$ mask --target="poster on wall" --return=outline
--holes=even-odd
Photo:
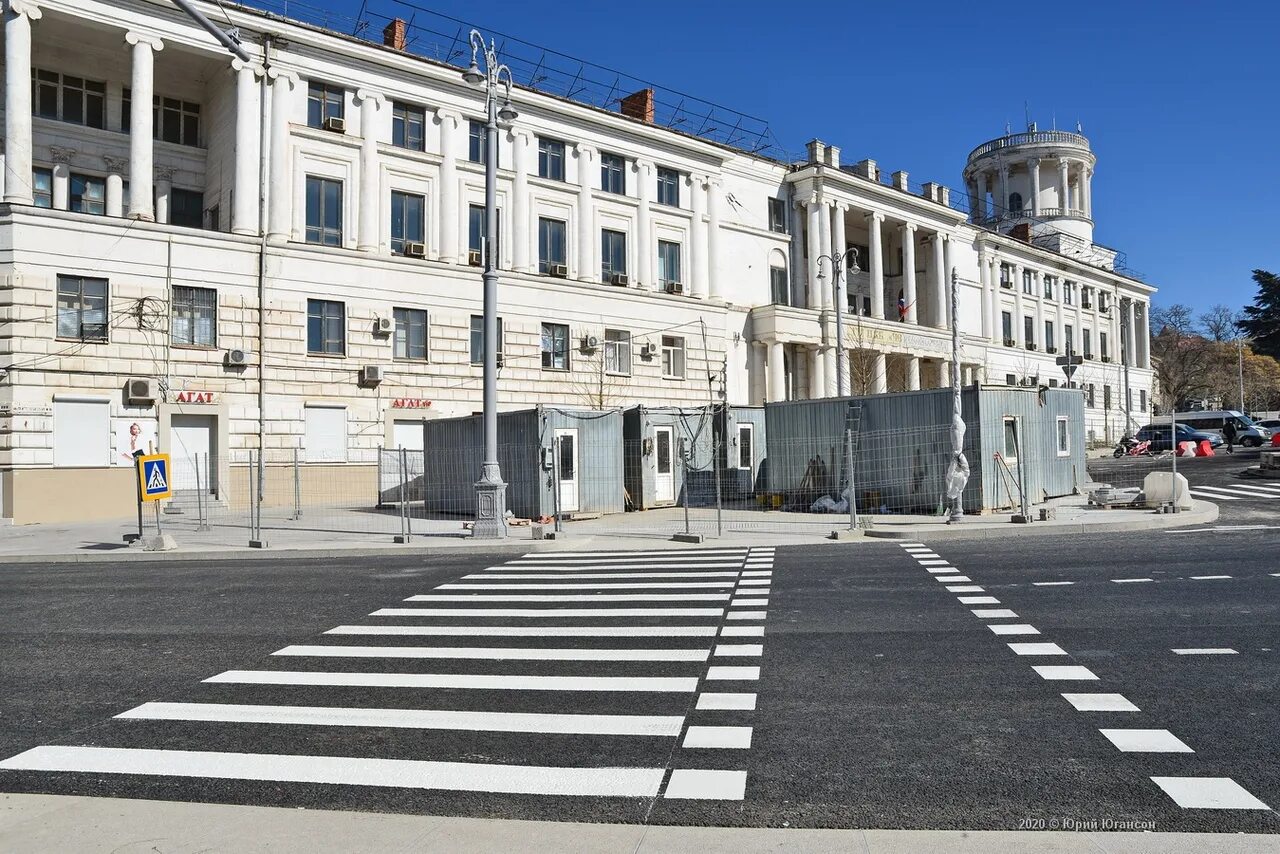
[[[158,448],[158,425],[156,419],[135,418],[113,419],[114,450],[113,465],[130,466],[134,465],[134,452],[141,451],[148,454],[156,453]]]

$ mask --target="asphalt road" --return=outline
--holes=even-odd
[[[1280,804],[1275,738],[1280,725],[1280,539],[1266,529],[935,543],[936,560],[889,543],[787,548],[726,557],[727,570],[705,553],[642,568],[712,585],[730,572],[735,603],[662,601],[659,607],[711,606],[727,616],[479,617],[476,601],[402,602],[411,595],[458,595],[440,584],[475,585],[509,573],[518,595],[563,595],[530,584],[587,583],[581,595],[596,595],[598,583],[658,583],[652,579],[582,579],[640,571],[601,554],[605,569],[485,569],[511,560],[480,555],[319,562],[127,564],[7,567],[0,576],[0,760],[46,745],[214,753],[233,765],[243,753],[444,762],[442,788],[288,781],[273,765],[256,780],[51,770],[0,770],[0,790],[476,816],[723,825],[1001,830],[1066,826],[1167,831],[1280,831],[1280,816],[1272,809],[1204,809],[1179,806],[1151,777],[1227,778],[1271,808]],[[489,725],[451,723],[441,728],[112,718],[152,702],[224,705],[234,717],[245,705],[524,714],[538,718],[677,728],[640,734],[497,732]],[[273,685],[200,681],[233,670],[410,675],[627,676],[619,691]],[[637,648],[656,660],[693,649],[713,652],[707,660],[669,661],[346,658],[270,655],[288,646],[337,644],[464,648],[517,647],[534,656],[554,647],[584,659]],[[658,769],[662,782],[645,795],[505,794],[495,789],[526,786],[524,772],[548,767]],[[323,634],[336,626],[478,626],[660,629],[660,636],[380,636]],[[746,777],[740,797],[688,800],[669,797],[679,772],[709,769]],[[1193,752],[1123,753],[1099,728],[1166,729]],[[1063,692],[1119,693],[1140,712],[1076,711]],[[1049,682],[1032,669],[1039,665],[1084,666],[1097,681]],[[694,691],[637,691],[640,677],[697,679]],[[702,696],[755,694],[755,709],[706,709]],[[949,561],[971,581],[942,583],[920,561]],[[1008,642],[1057,643],[1065,655],[1015,654]],[[444,616],[369,616],[387,606],[440,608]],[[750,738],[744,747],[689,747],[693,727],[712,740]],[[759,678],[710,679],[721,666],[759,666]],[[464,785],[467,769],[496,764],[514,768]],[[1032,625],[1039,635],[998,636],[989,625]],[[714,626],[719,636],[678,636],[672,626]],[[540,602],[484,603],[485,608],[567,607]],[[1176,655],[1187,648],[1232,649],[1232,655]],[[763,626],[762,637],[725,635],[725,629]],[[974,608],[1011,609],[1017,617],[976,616]],[[994,596],[996,604],[960,602],[961,596]],[[656,603],[625,601],[600,607],[653,607]]]

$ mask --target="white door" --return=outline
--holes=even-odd
[[[559,494],[559,508],[561,512],[573,512],[579,510],[578,465],[578,428],[563,428],[554,430],[554,437],[559,441],[559,451],[557,471]]]
[[[413,451],[420,451],[424,449],[424,432],[423,421],[419,420],[397,420],[393,421],[392,448],[403,448]]]
[[[656,469],[655,478],[655,502],[673,502],[675,498],[675,490],[673,468],[673,427],[656,427],[654,448]]]
[[[189,415],[174,415],[171,420],[170,431],[171,439],[172,489],[177,490],[195,490],[198,483],[209,493],[216,493],[216,482],[217,461],[212,459],[213,437],[217,416]],[[199,479],[197,479],[197,459],[199,463]]]

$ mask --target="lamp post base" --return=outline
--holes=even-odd
[[[477,511],[472,533],[473,539],[505,539],[509,533],[505,518],[505,506],[506,484],[501,479],[498,464],[484,464],[482,471],[482,476],[475,484],[477,499]]]

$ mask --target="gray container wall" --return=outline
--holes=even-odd
[[[727,407],[724,419],[724,434],[721,439],[722,456],[724,468],[722,480],[724,499],[729,500],[740,500],[752,498],[763,485],[763,478],[767,473],[767,427],[764,407]],[[741,457],[738,441],[739,433],[738,425],[748,424],[752,426],[753,447],[749,468],[740,467]]]
[[[579,512],[619,513],[624,509],[621,461],[616,449],[621,445],[621,413],[617,410],[595,411],[540,407],[534,409],[498,413],[498,457],[507,490],[507,506],[516,516],[528,518],[554,514],[555,505],[550,464],[554,431],[559,428],[578,429]],[[466,514],[474,512],[475,495],[474,482],[478,479],[483,455],[482,416],[466,416],[447,419],[430,419],[424,422],[425,485],[423,489],[427,511]]]
[[[679,455],[680,439],[684,439],[691,453],[688,468],[689,506],[706,506],[715,504],[715,469],[713,453],[715,427],[713,415],[708,408],[650,407],[636,406],[623,411],[623,443],[625,484],[633,509],[642,510],[662,506],[672,506],[683,502],[686,484]],[[673,427],[673,502],[658,503],[656,493],[656,458],[653,428],[667,426]]]
[[[980,462],[983,472],[985,506],[991,508],[1009,507],[1018,504],[1017,461],[1009,458],[1007,468],[995,455],[1007,456],[1004,422],[1006,418],[1017,418],[1020,455],[1030,503],[1038,503],[1048,498],[1072,494],[1082,488],[1085,478],[1085,434],[1083,396],[1081,390],[1056,388],[1044,389],[991,386],[982,388],[980,401],[984,454]],[[1057,423],[1062,418],[1066,419],[1067,451],[1059,453]]]

